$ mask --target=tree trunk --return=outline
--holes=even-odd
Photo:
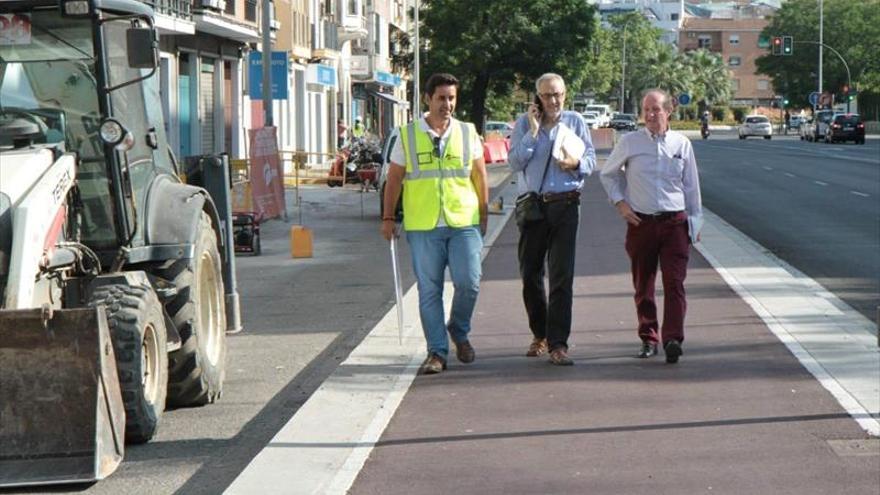
[[[478,132],[482,133],[485,121],[485,105],[489,81],[489,75],[485,72],[480,72],[477,75],[470,90],[471,99],[470,106],[470,115],[472,123],[476,126]]]

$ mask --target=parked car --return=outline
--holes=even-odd
[[[627,130],[631,131],[637,129],[638,125],[637,117],[632,114],[616,113],[612,119],[610,125],[613,128],[617,130]]]
[[[791,115],[789,122],[789,129],[794,130],[798,130],[806,118],[805,116],[795,115]]]
[[[801,140],[812,141],[814,136],[814,129],[813,118],[808,116],[809,117],[804,117],[804,119],[801,123],[798,129],[798,133]]]
[[[610,125],[612,113],[610,105],[600,104],[591,104],[586,106],[585,111],[587,113],[594,113],[597,115],[596,119],[597,123],[595,128],[603,127],[607,127]]]
[[[507,122],[497,121],[487,121],[484,127],[484,131],[483,135],[484,137],[491,133],[496,132],[501,134],[505,138],[509,138],[514,128],[511,124]]]
[[[815,113],[813,132],[813,141],[817,142],[823,139],[827,132],[827,129],[835,113],[833,110],[821,110]]]
[[[858,144],[865,144],[865,126],[859,114],[835,114],[830,123],[826,128],[824,139],[826,143],[831,143],[851,140]]]
[[[758,136],[768,140],[772,138],[772,126],[768,118],[762,115],[749,115],[739,127],[738,132],[740,140],[750,136]]]
[[[582,115],[585,122],[590,129],[596,129],[600,127],[599,122],[599,117],[597,113],[593,112],[586,112]]]

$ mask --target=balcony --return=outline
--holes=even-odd
[[[161,35],[167,35],[194,34],[195,30],[195,24],[193,21],[191,8],[192,4],[192,0],[146,0],[142,2],[154,9],[155,15],[155,23]]]
[[[314,57],[334,59],[338,57],[340,42],[337,31],[337,23],[325,19],[321,21],[320,28],[320,33],[316,24],[312,24],[312,44]]]
[[[214,35],[223,38],[235,40],[242,43],[249,43],[262,41],[256,18],[256,0],[245,0],[244,18],[229,14],[229,6],[233,5],[232,9],[234,13],[234,0],[196,0],[193,4],[193,19],[196,31]]]

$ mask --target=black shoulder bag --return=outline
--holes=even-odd
[[[515,211],[515,220],[518,227],[522,228],[528,224],[539,221],[544,220],[543,203],[541,193],[546,176],[550,161],[552,158],[552,142],[551,149],[542,177],[538,192],[533,191],[529,191],[520,195],[516,198]]]

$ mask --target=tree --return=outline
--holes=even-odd
[[[763,37],[787,35],[793,36],[795,42],[792,56],[775,56],[768,54],[756,59],[757,72],[770,76],[775,90],[789,99],[792,106],[809,106],[808,95],[818,89],[818,45],[810,42],[818,42],[819,20],[818,2],[814,0],[789,0],[783,4],[766,28],[762,32]],[[823,42],[837,50],[846,61],[851,73],[853,86],[863,94],[868,93],[876,95],[880,92],[880,59],[875,55],[880,39],[880,0],[865,0],[858,2],[847,0],[824,0]],[[823,59],[823,89],[838,93],[847,82],[846,70],[838,57],[832,51],[825,49]]]
[[[691,94],[694,101],[698,102],[700,115],[709,105],[727,102],[733,94],[730,73],[726,67],[720,54],[710,52],[704,49],[699,49],[688,53],[685,59],[685,64],[690,68],[691,80]]]
[[[582,0],[422,0],[424,25],[420,32],[430,43],[429,55],[421,71],[425,76],[437,72],[448,72],[459,78],[462,84],[459,96],[459,109],[480,128],[485,119],[485,106],[488,94],[507,95],[517,86],[530,87],[536,78],[546,72],[556,72],[564,77],[569,87],[579,87],[584,76],[583,65],[590,55],[591,39],[595,29],[595,9]]]

